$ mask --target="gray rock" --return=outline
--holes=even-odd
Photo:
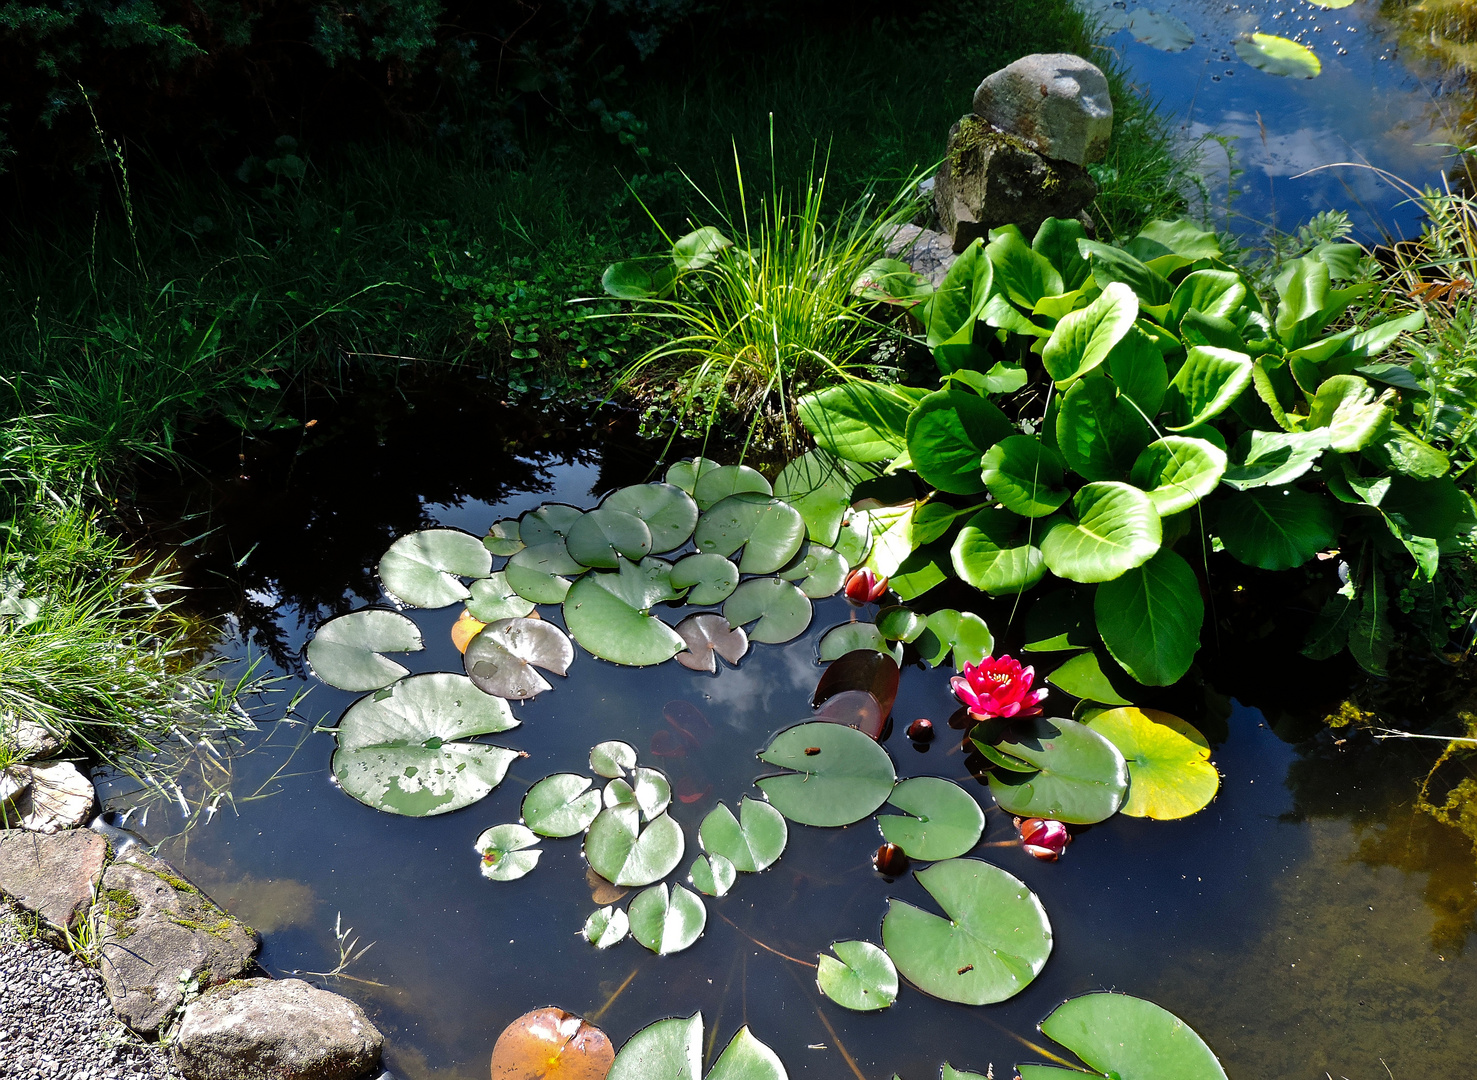
[[[956,258],[951,246],[950,238],[936,231],[921,228],[915,225],[907,224],[901,226],[889,237],[884,250],[886,257],[900,259],[908,263],[916,273],[930,281],[935,287],[939,286]],[[930,188],[934,182],[930,179]]]
[[[29,830],[50,833],[79,826],[88,821],[97,798],[90,780],[68,761],[45,766],[14,766],[5,772],[6,788],[15,790],[4,798],[0,813],[5,825],[18,825]]]
[[[1020,136],[1046,157],[1081,165],[1103,158],[1112,132],[1113,110],[1108,83],[1100,68],[1073,54],[1034,54],[1021,58],[984,79],[973,98],[973,112],[995,127]]]
[[[942,231],[950,237],[953,252],[962,252],[976,237],[986,237],[990,229],[1016,223],[1029,240],[1047,217],[1074,218],[1093,200],[1098,190],[1091,176],[1081,166],[1044,157],[1017,136],[1000,131],[975,115],[965,116],[950,129],[944,162],[936,177],[934,204]]]
[[[167,1026],[189,989],[209,986],[237,978],[249,969],[258,941],[254,933],[230,916],[166,863],[134,847],[104,873],[99,896],[103,929],[99,966],[108,996],[120,1017],[131,1029],[151,1037]]]
[[[38,722],[14,715],[0,717],[0,743],[11,746],[17,760],[23,761],[49,758],[60,752],[65,742],[64,738]]]
[[[57,928],[70,926],[88,905],[102,875],[107,856],[107,841],[91,831],[77,831],[46,835],[19,829],[0,829],[0,891],[24,908],[39,915]]]
[[[384,1038],[356,1003],[296,979],[276,981],[256,978],[233,982],[210,991],[187,1007],[172,1049],[176,1063],[187,1080],[357,1080],[374,1068],[379,1059]]]

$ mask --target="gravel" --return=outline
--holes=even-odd
[[[26,934],[13,906],[0,900],[0,1076],[7,1080],[180,1080],[180,1075],[159,1046],[142,1042],[117,1020],[104,994],[100,974],[72,956]]]

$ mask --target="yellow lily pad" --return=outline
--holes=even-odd
[[[1186,817],[1208,806],[1218,790],[1220,776],[1211,761],[1208,741],[1196,728],[1180,718],[1161,711],[1125,707],[1102,711],[1087,721],[1087,725],[1113,743],[1123,755],[1127,763],[1131,781],[1128,796],[1119,812],[1130,816],[1166,820]]]

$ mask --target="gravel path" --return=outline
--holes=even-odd
[[[164,1051],[133,1036],[114,1016],[104,994],[100,975],[68,954],[34,939],[26,941],[13,906],[0,900],[0,1077],[4,1080],[181,1080]]]

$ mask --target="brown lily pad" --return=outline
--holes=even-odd
[[[716,658],[720,656],[731,664],[736,665],[748,651],[749,639],[743,628],[731,626],[726,618],[714,613],[706,612],[689,616],[675,627],[676,633],[687,644],[687,649],[675,656],[679,663],[692,670],[715,672],[717,668]]]
[[[497,1039],[491,1059],[491,1080],[604,1080],[614,1061],[615,1050],[606,1034],[581,1018],[556,1007],[544,1007],[524,1014],[510,1024]]]
[[[812,707],[819,707],[831,698],[845,691],[867,691],[880,705],[882,720],[890,716],[899,686],[900,669],[893,657],[868,649],[860,649],[844,654],[830,664],[820,679],[812,699]]]

